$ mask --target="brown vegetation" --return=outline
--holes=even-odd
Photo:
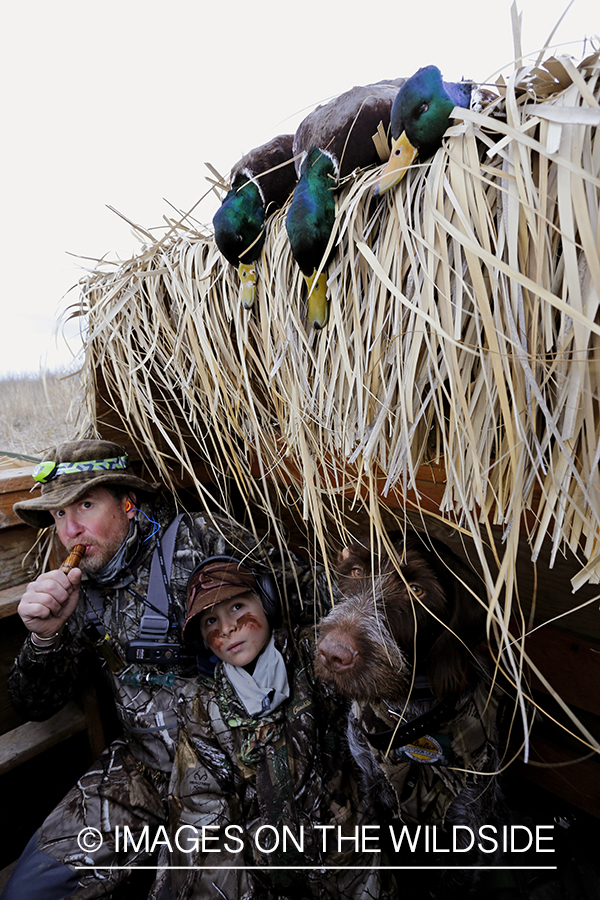
[[[0,459],[4,453],[19,454],[39,458],[45,450],[64,440],[74,437],[80,430],[83,409],[80,374],[66,371],[58,372],[43,372],[39,375],[10,375],[0,378]],[[28,461],[20,463],[26,465]]]

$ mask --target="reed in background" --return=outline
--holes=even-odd
[[[3,453],[21,454],[32,457],[39,457],[47,449],[62,441],[70,439],[77,433],[81,422],[82,399],[81,394],[81,380],[79,372],[62,371],[42,372],[38,375],[7,375],[0,378],[0,460]]]

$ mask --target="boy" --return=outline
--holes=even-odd
[[[280,628],[281,610],[276,582],[269,576],[256,573],[237,560],[219,557],[200,564],[190,578],[184,638],[194,642],[202,655],[212,652],[218,660],[213,679],[200,675],[197,685],[191,684],[179,695],[179,738],[171,785],[171,842],[174,848],[173,893],[178,898],[253,900],[272,898],[362,898],[386,898],[392,895],[381,885],[381,853],[362,851],[363,827],[370,824],[366,802],[359,800],[345,741],[347,708],[314,679],[310,630]]]

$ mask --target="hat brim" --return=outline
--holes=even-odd
[[[132,474],[112,474],[105,472],[77,484],[66,484],[62,486],[57,485],[47,496],[41,495],[31,499],[17,502],[13,507],[14,512],[27,524],[39,529],[54,525],[54,519],[49,510],[62,509],[77,501],[91,490],[98,487],[116,487],[130,489],[137,493],[156,494],[161,488],[161,484],[147,482]]]

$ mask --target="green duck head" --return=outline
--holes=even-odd
[[[443,81],[440,70],[432,65],[420,69],[402,85],[393,103],[391,114],[392,149],[389,161],[375,189],[375,194],[382,194],[400,181],[417,154],[424,159],[432,155],[441,144],[442,138],[449,125],[452,109],[457,106],[469,108],[472,90],[472,82],[448,83]]]
[[[221,253],[229,263],[238,269],[242,285],[241,299],[244,307],[248,309],[253,305],[255,296],[256,274],[254,263],[258,259],[264,243],[265,209],[264,197],[258,182],[245,171],[238,171],[230,189],[213,219],[215,241]]]
[[[303,275],[308,287],[309,322],[318,329],[325,325],[328,315],[328,303],[326,293],[326,275],[323,271],[317,280],[316,274],[327,248],[335,220],[335,191],[338,181],[338,165],[331,153],[313,146],[307,152],[302,161],[299,180],[296,186],[286,219],[286,227],[293,256]]]

